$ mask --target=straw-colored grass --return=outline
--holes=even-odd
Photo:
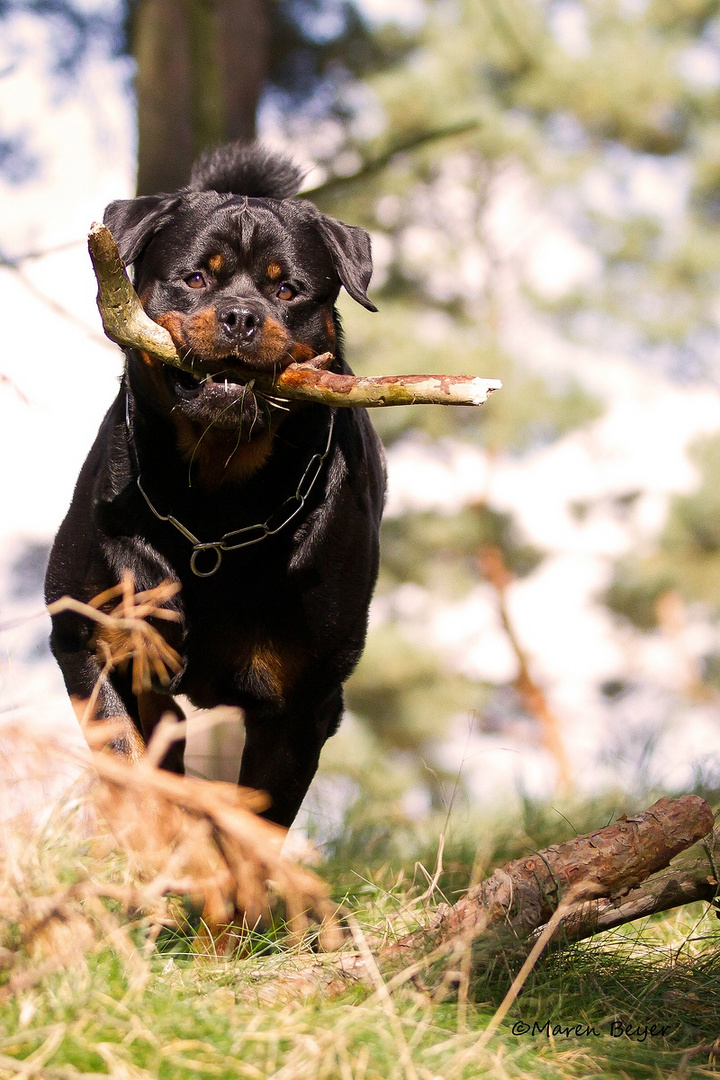
[[[342,948],[349,974],[338,968],[338,953],[317,954],[311,920],[306,935],[284,922],[280,892],[297,884],[291,873],[267,889],[277,862],[257,870],[266,887],[262,927],[237,926],[219,941],[204,927],[182,841],[169,846],[165,868],[159,868],[157,849],[150,860],[141,859],[102,822],[87,781],[42,823],[25,818],[5,821],[0,847],[0,1077],[68,1078],[102,1074],[132,1078],[239,1077],[308,1080],[459,1080],[486,1075],[499,1078],[713,1076],[720,1011],[717,920],[698,906],[541,957],[497,1031],[492,1022],[524,957],[507,941],[476,943],[468,965],[458,956],[435,956],[411,979],[398,964],[388,969],[381,960],[381,945],[399,938],[424,916],[437,897],[412,884],[384,855],[382,867],[344,861],[341,841],[334,857],[336,898],[343,900],[350,928]],[[353,976],[352,960],[359,955],[370,975],[361,982]],[[308,903],[310,872],[298,867],[298,874]],[[353,899],[344,887],[351,879],[363,885]],[[180,815],[198,823],[198,802]],[[42,742],[42,764],[47,767],[50,748]],[[328,888],[319,887],[315,897],[328,902]],[[225,792],[218,802],[224,812],[231,803]]]
[[[348,826],[320,876],[282,856],[282,832],[256,816],[258,794],[157,769],[182,724],[164,720],[142,759],[128,765],[103,748],[117,733],[112,723],[97,723],[88,713],[86,731],[92,745],[81,780],[54,810],[11,816],[17,774],[47,776],[67,774],[69,749],[4,729],[0,781],[8,795],[0,838],[0,1080],[64,1080],[104,1074],[130,1080],[214,1077],[291,1080],[459,1080],[483,1076],[523,1080],[714,1075],[720,1048],[719,924],[700,905],[533,957],[508,932],[462,937],[413,949],[412,964],[397,943],[430,919],[433,908],[496,863],[563,838],[568,818],[544,815],[553,826],[524,835],[522,822],[472,823],[436,863],[420,865],[419,886],[406,875],[427,850],[417,831]],[[138,686],[172,668],[175,659],[143,619],[161,616],[170,593],[135,594],[130,580],[83,611],[114,622],[113,649],[102,657],[106,675],[115,663],[131,664]],[[588,809],[576,833],[605,824]],[[482,836],[484,859],[476,854]]]

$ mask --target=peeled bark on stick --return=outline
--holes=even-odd
[[[375,377],[357,377],[323,370],[332,360],[331,354],[324,354],[304,363],[292,363],[274,379],[269,374],[253,373],[252,383],[261,391],[289,399],[318,402],[335,407],[372,407],[417,404],[432,404],[476,406],[484,403],[491,392],[501,387],[501,382],[472,376],[438,375],[406,375]],[[122,347],[138,349],[164,362],[197,376],[198,370],[180,356],[169,333],[146,315],[124,268],[110,230],[102,224],[94,223],[88,237],[88,246],[98,284],[98,305],[106,335]]]

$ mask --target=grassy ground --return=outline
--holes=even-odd
[[[488,1028],[524,958],[508,943],[476,946],[472,956],[426,969],[417,981],[406,980],[388,994],[385,981],[397,972],[377,972],[373,987],[349,983],[341,993],[328,995],[323,970],[336,962],[272,933],[254,936],[242,957],[219,957],[205,938],[165,934],[154,944],[152,927],[144,915],[132,909],[133,868],[102,839],[90,835],[82,806],[57,814],[44,829],[31,833],[5,825],[0,849],[0,1077],[61,1078],[103,1074],[121,1078],[274,1077],[290,1080],[359,1080],[501,1078],[684,1077],[717,1076],[713,1045],[720,1032],[720,923],[698,904],[541,957],[510,1011],[493,1035]],[[330,852],[323,874],[354,914],[361,932],[374,949],[417,921],[443,895],[412,905],[428,883],[417,858],[432,872],[437,833],[385,829],[356,822]],[[448,840],[439,888],[449,898],[467,884],[478,846],[469,838],[483,835],[482,868],[608,821],[608,807],[585,807],[583,821],[545,808],[528,807],[523,820],[469,829]]]

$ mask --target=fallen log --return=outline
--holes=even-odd
[[[521,938],[528,936],[548,921],[564,897],[570,895],[577,910],[587,902],[604,898],[610,903],[632,890],[643,890],[648,878],[664,868],[681,852],[712,831],[714,819],[710,806],[697,795],[686,795],[676,799],[662,798],[641,814],[631,818],[623,817],[613,824],[507,864],[474,888],[454,905],[439,908],[431,929],[439,938],[485,931],[494,923],[501,921]],[[413,937],[400,942],[402,947],[412,946]]]
[[[714,817],[709,805],[699,796],[687,795],[677,799],[663,798],[638,816],[622,819],[604,828],[506,864],[453,905],[441,905],[429,923],[386,946],[372,941],[359,945],[357,930],[352,930],[357,952],[312,961],[281,987],[266,985],[263,992],[266,998],[310,993],[321,988],[325,996],[341,993],[353,982],[377,984],[377,967],[387,975],[386,987],[390,990],[415,977],[440,960],[455,968],[472,943],[502,928],[510,931],[518,942],[535,942],[531,962],[551,940],[577,940],[653,912],[663,911],[693,900],[713,901],[720,888],[712,870],[720,851],[720,827],[712,832]],[[373,947],[373,965],[368,962],[367,947]]]
[[[501,387],[500,381],[460,375],[405,375],[374,377],[358,377],[324,370],[332,361],[332,354],[323,354],[303,363],[293,363],[275,377],[261,373],[252,373],[252,383],[258,390],[284,398],[317,402],[336,407],[373,407],[418,404],[430,404],[475,406],[483,404],[491,392]],[[105,225],[94,223],[88,236],[88,246],[98,285],[97,302],[106,335],[122,347],[138,349],[166,363],[197,376],[197,368],[179,354],[168,331],[152,320],[145,312],[125,270],[112,234]]]
[[[716,826],[713,831],[675,856],[668,866],[654,873],[634,888],[620,890],[604,897],[571,906],[559,924],[557,934],[564,941],[576,941],[641,918],[687,904],[699,901],[717,906],[720,893],[720,883],[717,878],[720,861],[720,826]]]

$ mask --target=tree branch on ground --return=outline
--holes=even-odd
[[[652,877],[660,872],[671,875],[664,880],[667,887],[677,871],[665,869],[677,856],[712,832],[714,816],[705,800],[694,794],[675,799],[663,797],[647,810],[631,818],[622,817],[613,824],[514,861],[495,871],[492,876],[473,888],[452,907],[439,907],[431,933],[441,938],[488,928],[499,921],[524,939],[548,921],[564,897],[572,893],[573,905],[565,919],[577,922],[578,912],[588,910],[582,921],[582,933],[574,933],[574,938],[592,935],[600,905],[618,906],[624,896],[648,890],[657,897]],[[699,845],[685,868],[682,877],[703,885],[702,894],[692,898],[713,898],[714,867],[703,845]],[[670,900],[681,893],[666,888],[665,894]],[[412,946],[414,937],[399,943],[402,948]]]
[[[265,373],[253,373],[247,385],[256,387],[259,391],[290,399],[312,401],[335,407],[371,407],[417,404],[467,405],[474,406],[484,403],[491,392],[500,388],[501,382],[472,376],[436,375],[405,375],[374,377],[358,377],[324,370],[332,361],[331,354],[324,354],[302,363],[292,363],[275,377]],[[98,284],[98,305],[106,335],[122,347],[136,349],[197,377],[204,375],[197,363],[180,355],[168,331],[147,316],[122,264],[115,241],[106,226],[95,223],[91,229],[87,240]]]
[[[373,942],[375,962],[389,976],[386,986],[391,989],[416,977],[440,960],[450,964],[450,975],[472,944],[502,930],[511,932],[520,943],[526,942],[535,960],[550,941],[575,941],[651,913],[667,910],[694,900],[713,902],[718,891],[714,862],[720,858],[720,827],[713,831],[713,812],[701,797],[688,794],[677,799],[663,798],[641,814],[620,820],[604,828],[513,861],[500,868],[453,905],[441,905],[428,924],[388,945]],[[325,996],[344,992],[350,980],[375,985],[365,957],[360,953],[313,961],[282,989],[267,987],[268,994],[308,992],[309,986],[321,986]]]

